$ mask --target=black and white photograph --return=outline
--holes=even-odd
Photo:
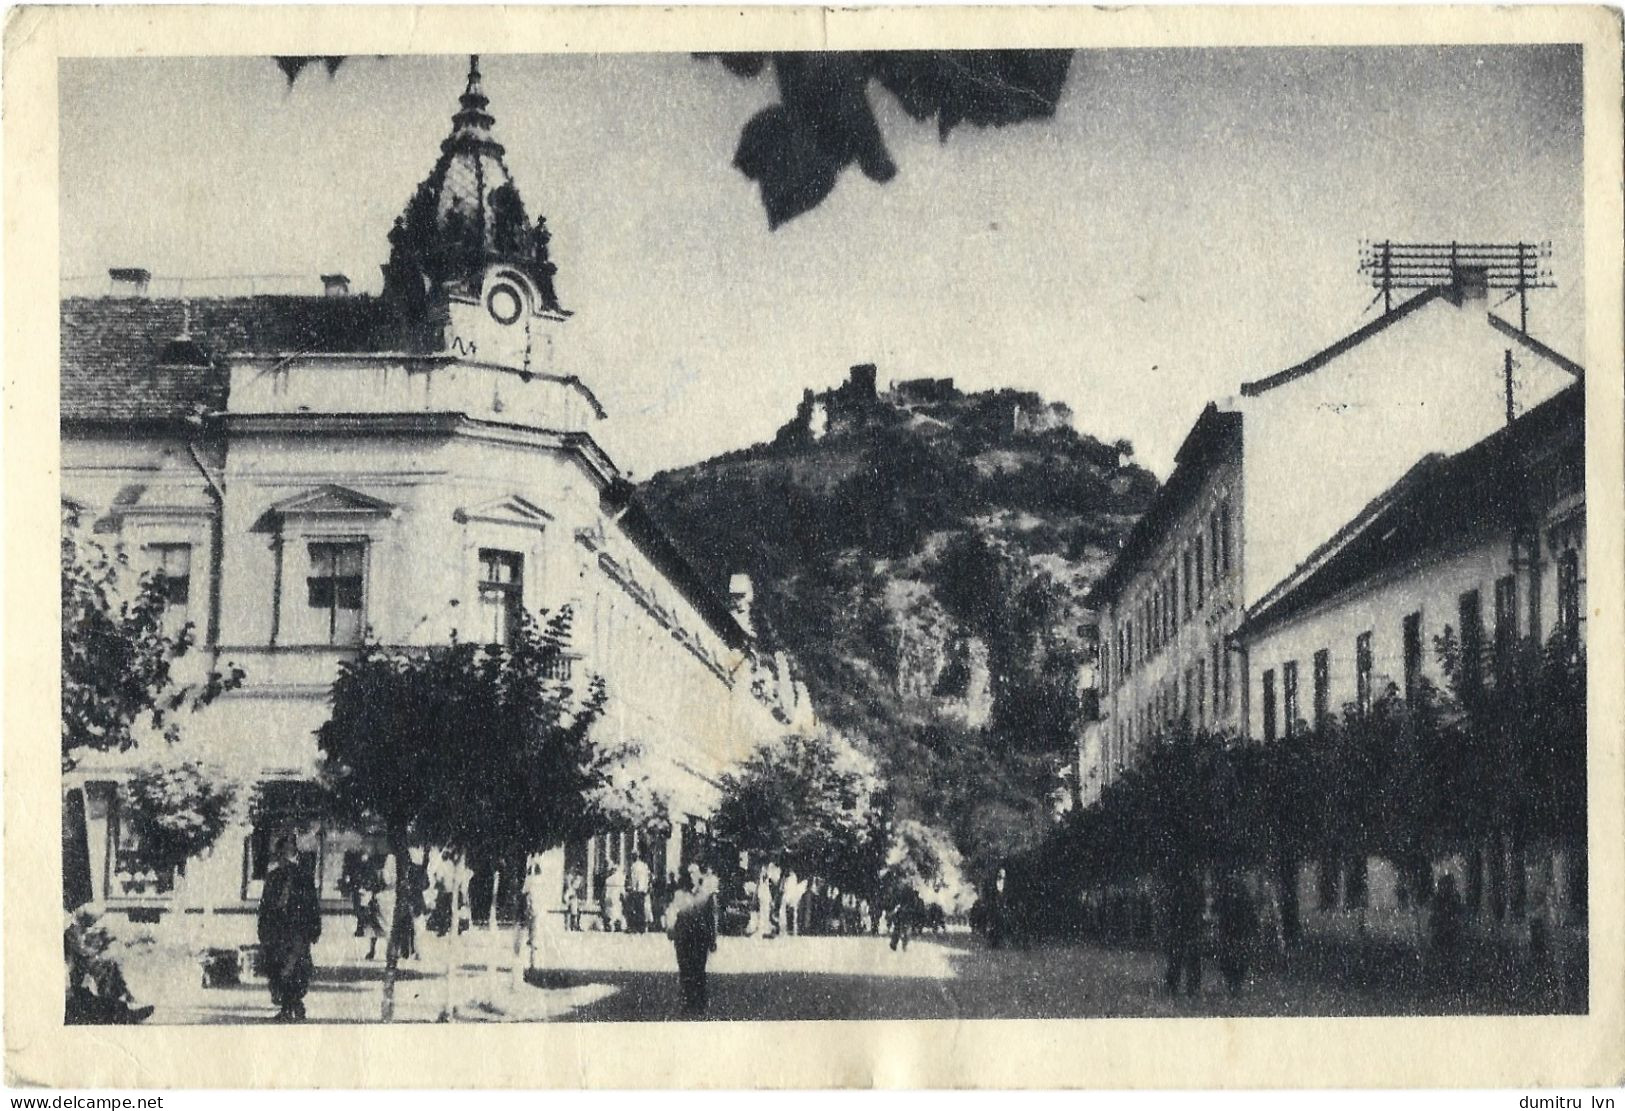
[[[494,34],[482,52],[66,53],[56,62],[57,431],[49,481],[60,493],[62,991],[48,1020],[70,1027],[1381,1018],[1594,1015],[1587,661],[1608,565],[1587,561],[1588,380],[1618,409],[1619,362],[1588,335],[1587,49],[1578,41],[1267,45],[999,45],[995,48],[517,51]]]

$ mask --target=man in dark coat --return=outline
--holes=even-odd
[[[690,864],[688,871],[687,883],[674,897],[670,906],[668,931],[675,948],[684,1012],[695,1015],[705,1014],[708,1003],[706,964],[710,954],[716,950],[718,930],[715,886],[703,876],[697,864]]]
[[[311,947],[321,932],[320,908],[313,878],[301,862],[296,842],[290,835],[277,840],[275,858],[267,873],[259,906],[258,933],[273,1002],[278,1008],[276,1021],[302,1021],[305,1017],[304,999],[313,969]]]
[[[1166,938],[1168,955],[1166,986],[1170,994],[1177,993],[1183,977],[1187,994],[1194,996],[1200,992],[1202,979],[1201,954],[1202,931],[1205,894],[1201,877],[1192,869],[1182,868],[1173,877],[1169,889]]]
[[[1218,963],[1228,990],[1233,995],[1239,994],[1248,973],[1249,958],[1258,926],[1258,916],[1250,894],[1238,876],[1230,875],[1222,881],[1216,905],[1218,933]]]
[[[1008,940],[1011,926],[1010,906],[1006,889],[1006,870],[1001,867],[998,871],[994,884],[988,891],[983,912],[983,919],[987,933],[988,947],[998,949]]]

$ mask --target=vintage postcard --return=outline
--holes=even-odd
[[[1449,1086],[1617,1083],[1622,1062],[1622,593],[1620,16],[1583,9],[16,9],[6,29],[6,1066],[12,1083],[70,1086]],[[27,636],[60,603],[60,646]],[[59,762],[38,735],[60,715]]]

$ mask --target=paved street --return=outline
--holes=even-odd
[[[723,939],[711,963],[712,1019],[773,1020],[924,1018],[951,1019],[1245,1015],[1343,1015],[1546,1009],[1534,997],[1519,1001],[1449,998],[1419,986],[1359,987],[1355,977],[1322,967],[1256,976],[1239,998],[1229,997],[1210,969],[1202,996],[1172,1000],[1161,991],[1161,960],[1156,954],[1084,945],[1044,945],[1025,951],[992,951],[964,935],[916,941],[906,953],[892,952],[882,938]],[[435,1022],[455,999],[459,1021],[619,1021],[679,1018],[673,947],[661,935],[559,935],[525,983],[514,981],[511,936],[473,932],[458,950],[458,972],[448,990],[446,971],[451,955],[448,943],[431,937],[420,960],[404,962],[397,1000],[397,1022]],[[269,1022],[272,1010],[264,983],[255,979],[233,988],[202,989],[196,969],[176,949],[167,960],[154,953],[129,961],[131,984],[141,1001],[156,1003],[155,1023]],[[360,959],[366,948],[330,923],[330,934],[317,949],[318,972],[307,1002],[311,1022],[377,1021],[384,973],[379,962]]]

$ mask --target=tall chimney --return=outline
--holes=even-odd
[[[110,268],[108,272],[113,295],[128,297],[147,297],[151,274],[149,270],[142,268]]]
[[[330,297],[343,297],[349,295],[350,287],[350,279],[344,274],[340,273],[322,274],[321,279],[323,285],[324,295]]]

